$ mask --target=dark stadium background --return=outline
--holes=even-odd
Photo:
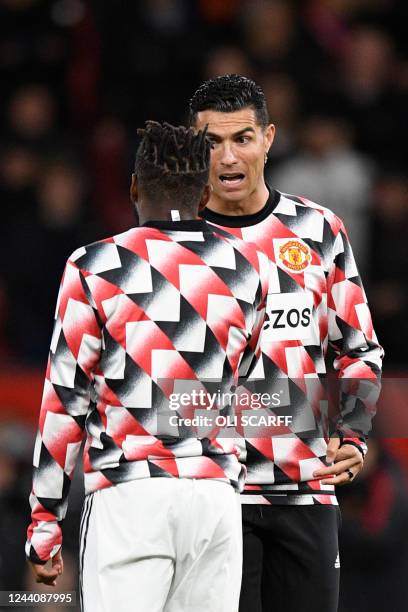
[[[394,413],[400,418],[373,437],[365,471],[353,486],[341,491],[343,522],[341,538],[342,585],[340,612],[400,612],[408,610],[406,579],[408,572],[408,457],[406,403],[408,324],[408,201],[406,112],[408,107],[407,4],[404,0],[312,0],[300,2],[265,0],[140,0],[136,1],[34,0],[0,0],[0,200],[1,204],[0,313],[0,590],[35,588],[25,564],[23,550],[27,523],[31,456],[58,284],[65,260],[77,246],[128,228],[135,221],[127,193],[136,144],[136,130],[147,118],[183,123],[188,98],[203,79],[225,73],[239,73],[255,78],[264,88],[277,134],[267,165],[268,180],[277,189],[309,197],[331,208],[345,219],[365,283],[378,335],[386,353],[383,403],[389,420]],[[76,589],[77,528],[82,500],[80,474],[73,484],[63,550],[66,568],[59,590]]]

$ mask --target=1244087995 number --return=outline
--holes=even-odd
[[[76,592],[54,593],[43,593],[28,591],[8,592],[0,592],[0,605],[17,606],[15,607],[23,606],[28,604],[32,605],[36,605],[51,603],[65,605],[75,605],[76,596]]]

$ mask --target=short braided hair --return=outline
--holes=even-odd
[[[145,129],[139,129],[138,134],[142,139],[137,151],[135,163],[135,170],[139,183],[154,199],[173,198],[185,206],[195,205],[208,181],[210,160],[210,143],[206,135],[206,129],[198,131],[180,126],[176,127],[166,123],[161,124],[154,121],[147,121]]]

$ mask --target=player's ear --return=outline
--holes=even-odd
[[[199,207],[199,212],[201,212],[206,206],[210,198],[211,194],[212,188],[210,185],[206,185],[203,192],[200,202]]]
[[[133,204],[135,204],[138,200],[138,183],[136,174],[133,173],[132,176],[130,188],[130,198]]]
[[[265,146],[265,152],[267,153],[272,145],[274,139],[275,133],[275,126],[274,124],[270,124],[265,128],[264,132]]]

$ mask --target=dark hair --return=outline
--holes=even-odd
[[[210,153],[210,143],[206,135],[206,129],[197,132],[191,128],[175,127],[167,123],[162,124],[152,121],[147,121],[145,129],[139,129],[137,134],[143,137],[137,151],[135,163],[135,171],[140,187],[147,192],[152,200],[175,199],[179,206],[191,208],[197,204],[208,181],[209,175]]]
[[[228,113],[240,110],[249,107],[254,109],[257,121],[260,126],[265,127],[269,124],[269,120],[265,96],[262,88],[250,79],[242,76],[232,74],[228,75],[219,76],[203,83],[192,96],[189,106],[189,119],[190,125],[194,125],[196,120],[197,113],[206,110],[211,110]]]

